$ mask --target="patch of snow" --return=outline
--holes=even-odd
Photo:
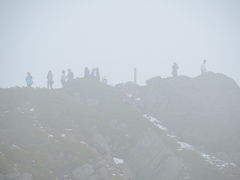
[[[178,137],[174,135],[167,134],[167,136],[173,139],[176,139]]]
[[[201,155],[205,160],[207,162],[213,165],[214,165],[220,169],[222,169],[229,166],[236,167],[236,164],[234,163],[228,163],[222,160],[217,159],[215,156],[209,155],[205,153],[200,152],[202,153],[200,153]]]
[[[15,144],[12,144],[12,147],[16,149],[22,149],[20,147]]]
[[[172,139],[180,146],[177,150],[181,151],[184,150],[190,150],[195,152],[201,156],[205,161],[221,170],[224,168],[231,166],[231,167],[235,167],[238,166],[234,163],[228,163],[222,160],[218,159],[214,156],[204,153],[195,149],[194,146],[191,145],[185,142],[179,141],[180,138],[167,131],[167,128],[162,125],[161,126],[161,122],[155,118],[150,116],[151,115],[145,114],[142,116],[145,118],[155,126],[162,130],[166,131],[166,136]]]
[[[160,124],[155,124],[155,126],[164,131],[165,131],[167,130],[168,129]]]
[[[48,138],[53,138],[54,136],[55,135],[49,134],[48,133]]]
[[[150,121],[150,122],[154,124],[154,126],[159,128],[160,129],[164,131],[167,131],[168,129],[162,125],[161,126],[161,122],[155,118],[147,115],[146,114],[142,117],[144,117]]]
[[[135,98],[136,101],[141,101],[141,98],[137,97],[139,98]]]
[[[72,129],[68,128],[66,129],[64,130],[66,131],[72,131]]]
[[[234,163],[230,163],[230,165],[235,167],[238,166]]]
[[[36,109],[32,108],[28,110],[31,112],[34,112],[35,110]]]
[[[66,134],[61,134],[61,138],[62,136],[63,138],[66,137]]]
[[[84,141],[80,141],[80,143],[84,145],[89,145]]]
[[[114,157],[113,160],[116,165],[121,164],[125,163],[124,162],[124,161],[125,160],[121,159]]]
[[[184,149],[194,151],[195,149],[193,146],[187,143],[179,141],[176,142],[180,145],[180,148],[177,150],[183,150]]]
[[[134,96],[131,94],[126,94],[126,96],[130,98]]]

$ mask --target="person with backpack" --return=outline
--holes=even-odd
[[[51,70],[49,70],[47,76],[47,88],[49,89],[53,89],[53,83],[54,83],[53,79],[53,75]]]
[[[95,79],[96,73],[96,68],[93,68],[90,75],[91,79]]]
[[[173,77],[177,77],[178,75],[178,71],[179,67],[177,63],[173,63],[172,69],[172,73]]]
[[[62,70],[61,81],[62,87],[64,87],[66,82],[67,77],[66,76],[66,71],[64,70]]]
[[[207,72],[207,68],[206,65],[207,61],[205,60],[204,60],[201,66],[201,73],[202,75],[206,73]]]
[[[90,76],[90,71],[87,66],[86,68],[85,66],[84,73],[84,78],[88,79]]]
[[[99,83],[100,81],[100,75],[99,68],[96,68],[95,71],[95,78]]]
[[[70,81],[74,79],[74,73],[70,70],[72,69],[68,69],[68,73],[67,77],[68,81]]]
[[[26,83],[27,83],[27,87],[31,87],[33,84],[33,80],[32,76],[30,72],[27,72],[27,75],[25,79]]]

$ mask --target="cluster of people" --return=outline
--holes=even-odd
[[[90,74],[90,71],[87,66],[84,71],[84,78],[90,79],[88,78],[97,79],[95,80],[100,81],[100,75],[99,68],[93,68]]]
[[[74,79],[74,74],[71,69],[66,70],[68,71],[67,75],[65,70],[62,70],[61,81],[62,87],[64,87],[67,81],[70,81]]]
[[[177,63],[173,63],[172,68],[172,75],[173,77],[177,77],[178,75],[178,73],[179,67]],[[207,67],[206,66],[207,62],[208,61],[204,60],[201,66],[201,70],[200,68],[201,72],[202,75],[206,73],[207,71]]]
[[[84,78],[91,79],[96,79],[94,80],[100,81],[100,75],[99,68],[96,68],[92,69],[91,74],[90,71],[87,66],[84,71]],[[68,69],[67,72],[67,74],[65,70],[62,70],[61,79],[61,83],[63,88],[68,81],[72,81],[74,78],[74,74],[71,69]],[[47,79],[47,88],[49,89],[53,89],[54,80],[53,79],[53,74],[51,70],[49,70],[46,77]],[[27,85],[27,87],[31,87],[33,84],[33,78],[30,72],[28,72],[26,78],[25,78]],[[107,80],[104,76],[102,80],[103,83],[107,84]]]
[[[90,71],[88,67],[85,67],[84,72],[84,78],[89,79],[94,79],[100,82],[100,75],[99,68],[93,68],[91,72]],[[61,80],[62,87],[64,87],[66,83],[66,82],[70,81],[74,79],[74,73],[70,70],[72,69],[67,69],[67,75],[65,70],[62,71]],[[47,88],[49,89],[53,89],[54,80],[53,79],[53,74],[51,70],[49,70],[47,74]],[[177,63],[173,63],[172,68],[172,75],[173,77],[177,77],[178,75],[179,66]],[[25,81],[26,79],[27,86],[30,87],[33,85],[33,80],[32,76],[30,72],[28,72]],[[206,66],[207,62],[208,61],[204,60],[201,66],[201,74],[205,74],[207,72],[207,68]],[[102,83],[107,84],[107,80],[106,77],[103,77],[102,79]]]

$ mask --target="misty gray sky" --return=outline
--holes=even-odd
[[[0,0],[0,87],[19,86],[25,85],[25,78],[26,72],[30,71],[33,75],[35,86],[46,86],[46,74],[49,69],[53,70],[56,85],[59,85],[61,70],[71,68],[77,76],[82,76],[85,65],[90,68],[99,67],[101,75],[106,76],[110,84],[132,80],[133,68],[137,66],[139,83],[144,83],[146,79],[159,75],[163,77],[170,76],[172,62],[177,62],[180,67],[180,73],[193,77],[200,73],[200,65],[205,57],[208,61],[208,69],[215,72],[222,72],[240,82],[240,34],[240,0],[134,0],[8,0]]]

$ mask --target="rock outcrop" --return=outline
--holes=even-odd
[[[196,78],[181,77],[164,79],[159,77],[149,80],[147,86],[140,86],[131,83],[121,84],[116,87],[112,87],[93,80],[78,79],[68,83],[65,89],[48,90],[44,89],[20,88],[0,89],[0,179],[39,180],[47,179],[72,180],[178,180],[236,180],[240,179],[238,146],[239,128],[239,99],[240,95],[238,86],[230,79],[223,75],[210,73]],[[222,141],[225,137],[227,141]]]

